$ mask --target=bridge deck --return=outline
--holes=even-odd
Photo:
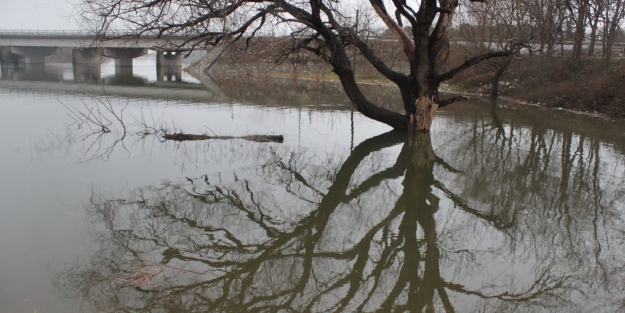
[[[159,37],[155,35],[142,35],[140,37],[128,32],[111,32],[103,37],[91,32],[83,31],[61,30],[0,30],[0,46],[43,47],[85,48],[89,47],[112,48],[145,48],[159,50],[191,50],[193,43],[187,42],[190,37],[184,36],[167,36]]]

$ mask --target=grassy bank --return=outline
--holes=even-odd
[[[600,59],[587,58],[573,65],[568,58],[537,56],[525,56],[522,60],[514,61],[500,80],[500,96],[515,99],[521,102],[536,104],[543,106],[599,115],[610,119],[621,120],[625,119],[625,59],[617,58],[606,68]],[[226,52],[214,66],[212,73],[239,76],[272,76],[323,81],[338,81],[338,77],[332,72],[329,66],[313,58],[293,58],[276,65],[275,52],[280,48],[266,45],[247,49],[232,49]],[[454,91],[463,93],[489,95],[495,69],[487,64],[481,64],[457,76],[441,89],[445,91]],[[378,85],[391,84],[361,57],[355,54],[356,62],[356,77],[359,82]],[[408,72],[408,65],[401,62],[401,58],[389,52],[383,57],[398,70]],[[448,66],[463,62],[465,56],[461,54],[452,55]],[[395,51],[389,47],[386,51]]]
[[[537,57],[528,57],[514,64],[506,74],[500,80],[500,95],[543,106],[595,114],[612,119],[620,120],[625,119],[625,59],[615,59],[607,69],[600,59],[586,59],[574,65],[570,61],[559,58]],[[471,71],[455,78],[451,83],[457,89],[475,93],[490,94],[494,70],[487,66],[480,66]]]

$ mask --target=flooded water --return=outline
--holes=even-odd
[[[78,79],[70,65],[54,65],[27,70],[4,69],[0,87],[0,286],[0,312],[502,312],[623,312],[625,307],[625,130],[621,124],[555,111],[477,100],[450,106],[437,114],[431,135],[406,136],[351,111],[339,86],[325,82],[270,78],[213,79],[209,77],[193,78],[184,73],[169,81],[160,79],[149,55],[136,64],[129,79],[104,79],[117,74],[109,62],[89,81]],[[227,136],[284,135],[284,143],[247,141],[240,139],[174,142],[161,139],[163,131]],[[367,85],[367,92],[374,101],[393,108],[399,103],[393,88]]]

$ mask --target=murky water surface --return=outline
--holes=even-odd
[[[182,74],[175,79],[159,79],[149,55],[118,79],[110,62],[91,80],[80,80],[70,65],[51,65],[25,71],[3,69],[0,94],[0,312],[406,312],[623,312],[625,301],[625,127],[605,121],[546,110],[477,100],[448,107],[437,115],[431,135],[407,137],[351,111],[339,86],[322,82],[243,78],[239,81],[195,78]],[[284,143],[260,143],[241,139],[179,142],[163,141],[156,131],[242,136],[255,134],[284,135]],[[394,107],[398,100],[392,88],[369,86],[366,91],[375,102]],[[93,124],[102,122],[110,133]]]

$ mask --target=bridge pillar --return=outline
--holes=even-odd
[[[156,62],[157,70],[157,81],[161,82],[165,81],[176,82],[182,81],[182,51],[157,51],[157,58]]]
[[[15,55],[22,56],[25,64],[45,64],[45,57],[55,54],[59,52],[59,47],[30,47],[10,46],[10,53]]]
[[[100,48],[77,48],[72,50],[72,64],[86,64],[90,65],[97,66],[101,65],[103,61],[102,53]]]
[[[157,51],[157,66],[162,67],[182,67],[182,51]]]
[[[101,55],[111,58],[115,59],[115,70],[116,76],[123,77],[133,77],[132,59],[138,57],[148,54],[148,49],[144,48],[105,48],[101,50]]]
[[[99,83],[101,80],[101,66],[96,66],[81,64],[73,64],[73,74],[75,82],[80,83]]]
[[[15,68],[14,66],[9,64],[4,64],[7,62],[3,59],[2,63],[0,65],[0,78],[6,80],[11,79],[15,70]]]
[[[17,56],[11,53],[10,51],[10,47],[0,47],[0,62],[3,68],[10,66],[17,66],[17,62],[18,60]]]
[[[37,64],[27,64],[23,67],[18,67],[12,74],[11,79],[18,81],[36,81],[59,82],[63,82],[63,72],[55,69],[50,68],[46,68],[45,64],[35,63]]]
[[[99,48],[82,48],[78,49],[74,49],[72,53],[73,69],[74,80],[80,83],[84,82],[89,83],[99,83],[101,79],[101,64],[103,63],[104,59]]]
[[[144,48],[104,48],[101,53],[103,56],[115,59],[116,68],[121,67],[132,67],[132,59],[148,54],[148,49]]]

